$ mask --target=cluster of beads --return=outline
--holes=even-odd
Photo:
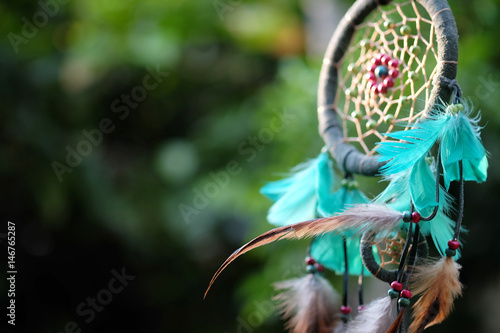
[[[368,82],[367,86],[373,93],[378,94],[385,94],[388,90],[394,86],[394,79],[398,77],[399,75],[398,67],[400,63],[397,59],[393,58],[387,54],[379,53],[374,56],[371,60],[371,64],[367,67],[368,71],[365,76]]]
[[[419,223],[421,219],[421,215],[417,212],[411,212],[407,211],[403,213],[403,220],[404,222],[408,222]]]
[[[398,302],[401,306],[406,307],[410,305],[410,298],[412,297],[412,293],[408,290],[407,289],[403,289],[403,285],[399,282],[394,280],[391,284],[391,289],[389,289],[388,294],[392,299],[400,297],[398,301]]]
[[[464,111],[464,105],[460,103],[456,103],[458,104],[452,104],[447,107],[447,111],[451,112],[451,113],[455,114],[461,111]]]
[[[456,251],[460,246],[459,240],[453,239],[449,241],[448,242],[448,248],[445,252],[446,256],[450,257],[454,257],[456,255]]]
[[[307,266],[306,269],[308,273],[314,273],[318,272],[320,273],[324,272],[324,266],[318,263],[311,257],[306,257],[305,262]]]
[[[359,184],[356,180],[350,179],[343,179],[341,183],[343,187],[347,188],[349,190],[354,190],[359,188]]]
[[[407,289],[403,289],[400,294],[400,298],[398,301],[399,304],[404,307],[408,307],[410,304],[410,298],[412,297],[412,293],[408,290]]]
[[[351,312],[351,307],[346,305],[342,305],[340,308],[341,316],[341,318],[343,322],[347,322],[349,319],[349,315]]]

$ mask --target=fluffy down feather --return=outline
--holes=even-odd
[[[380,298],[373,301],[355,317],[353,321],[349,323],[347,328],[346,333],[385,333],[391,326],[395,319],[394,300],[387,296],[386,297]]]
[[[286,328],[292,333],[331,333],[339,322],[340,316],[339,310],[340,306],[340,297],[338,294],[325,279],[318,274],[309,274],[305,277],[279,282],[274,285],[275,289],[281,291],[274,299],[278,304],[282,317],[287,321]]]

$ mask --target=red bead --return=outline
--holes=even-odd
[[[324,266],[318,263],[314,264],[315,268],[316,266],[317,271],[321,273],[324,272]]]
[[[397,78],[399,74],[399,72],[398,71],[394,69],[390,69],[388,74],[390,74],[388,75],[394,78]]]
[[[417,223],[420,222],[421,218],[420,214],[417,212],[413,212],[411,215],[411,220],[413,223]]]
[[[375,84],[371,86],[371,91],[372,93],[377,94],[379,93],[378,89],[378,85]]]
[[[376,80],[376,75],[372,72],[368,72],[370,73],[365,74],[365,77],[367,80],[374,81]]]
[[[363,311],[366,307],[363,305],[359,305],[361,306],[358,306],[357,310],[358,308],[358,312],[359,312]]]
[[[341,313],[345,315],[350,314],[351,310],[350,306],[344,306],[342,305],[340,309]]]
[[[373,58],[372,57],[371,61],[374,65],[379,66],[382,64],[381,59]]]
[[[448,247],[452,250],[457,250],[460,246],[460,245],[459,241],[455,240],[451,240],[449,241],[448,242]]]
[[[371,88],[376,85],[376,80],[369,80],[367,84],[367,88]]]
[[[392,58],[388,55],[383,55],[385,56],[382,56],[380,60],[381,60],[382,64],[387,65],[391,59]]]
[[[377,53],[379,54],[376,54],[374,58],[380,60],[381,60],[381,58],[386,54],[381,53]]]
[[[390,88],[394,86],[394,82],[392,78],[390,77],[386,77],[383,82],[384,85],[388,88]]]
[[[391,59],[388,63],[388,64],[390,67],[394,67],[395,68],[399,66],[399,61],[395,59]]]
[[[377,89],[379,93],[383,93],[383,94],[387,93],[387,88],[383,83],[379,83],[381,84],[378,84]]]
[[[401,291],[400,295],[403,299],[404,298],[410,299],[412,297],[412,293],[409,290],[405,289]]]
[[[403,286],[400,282],[397,281],[393,281],[391,284],[391,288],[396,291],[399,292],[402,290]]]
[[[305,262],[308,265],[313,265],[317,262],[311,257],[306,257]]]
[[[367,67],[368,71],[372,72],[376,71],[375,70],[378,66],[374,64],[371,64]]]

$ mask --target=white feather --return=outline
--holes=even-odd
[[[349,323],[345,333],[385,333],[389,328],[395,319],[394,301],[390,297],[386,296],[375,300],[368,304],[365,309],[358,314],[353,321]]]
[[[402,219],[403,214],[388,207],[388,206],[381,204],[360,204],[349,208],[342,213],[349,216],[351,219],[356,220],[356,219],[363,220],[375,227],[375,226],[379,229],[385,229],[394,225]]]
[[[394,230],[398,223],[403,218],[403,214],[400,212],[390,208],[384,204],[361,204],[350,207],[339,215],[340,219],[340,226],[337,226],[337,232],[346,232],[351,231],[356,235],[360,235],[369,230],[380,236],[384,236]]]

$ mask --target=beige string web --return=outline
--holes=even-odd
[[[388,237],[374,244],[377,248],[378,258],[380,261],[380,268],[384,267],[388,265],[394,265],[389,268],[397,268],[399,264],[399,259],[403,251],[406,242],[404,237],[398,233]],[[410,247],[411,250],[411,244]]]
[[[422,117],[432,89],[432,84],[438,60],[436,38],[432,21],[425,9],[413,0],[378,7],[363,23],[357,26],[355,36],[343,59],[339,64],[339,87],[337,91],[335,107],[342,119],[344,140],[353,144],[369,155],[373,154],[376,143],[385,140],[384,133],[403,130]],[[377,86],[384,83],[384,76],[378,77],[373,81],[374,68],[373,59],[385,55],[398,62],[397,66],[384,66],[389,70],[396,70],[399,74],[392,79],[394,86],[387,88],[387,92],[374,92],[374,88],[369,86],[375,81]]]

